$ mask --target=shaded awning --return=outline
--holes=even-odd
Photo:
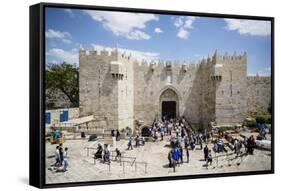
[[[93,115],[89,115],[91,116],[87,116],[73,119],[67,121],[61,122],[57,124],[53,124],[52,127],[68,127],[70,128],[79,126],[79,125],[87,123],[93,121],[94,117]]]

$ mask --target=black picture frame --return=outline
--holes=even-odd
[[[87,5],[59,4],[51,3],[40,3],[35,5],[30,6],[30,70],[30,119],[29,136],[30,134],[29,145],[29,184],[36,187],[41,188],[67,187],[72,186],[98,185],[142,182],[153,181],[162,181],[184,179],[207,178],[250,175],[269,174],[274,173],[274,114],[274,17],[267,17],[243,15],[192,12],[163,10],[143,9],[114,7],[110,7]],[[45,69],[45,7],[62,8],[83,9],[111,11],[150,13],[172,15],[202,16],[220,18],[233,18],[244,19],[265,20],[271,22],[271,87],[272,113],[272,129],[271,164],[271,170],[260,171],[240,172],[208,174],[193,175],[164,177],[144,178],[130,179],[110,180],[106,180],[86,182],[76,182],[53,184],[46,184],[45,179],[45,127],[44,115],[45,111],[45,77],[44,73]]]

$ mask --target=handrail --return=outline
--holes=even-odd
[[[124,164],[127,163],[129,163],[131,167],[132,166],[135,164],[135,171],[137,171],[137,164],[141,164],[145,166],[145,173],[147,173],[147,169],[148,163],[146,162],[142,162],[136,161],[137,159],[137,157],[124,156],[124,153],[126,152],[121,152],[121,156],[119,162],[121,167],[123,162],[123,173],[125,173],[125,168]],[[97,150],[97,148],[93,147],[84,147],[84,149],[87,149],[87,156],[89,156],[89,150]],[[110,161],[114,161],[112,160],[111,159],[108,163],[109,167],[109,172],[110,170]],[[133,161],[123,160],[125,159],[133,159]],[[96,164],[96,160],[94,157],[94,164]],[[116,153],[116,151],[111,151],[114,153]]]

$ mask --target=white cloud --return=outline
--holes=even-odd
[[[123,36],[129,39],[137,40],[141,40],[142,39],[146,40],[150,39],[150,36],[144,32],[142,30],[146,28],[146,23],[150,21],[157,21],[159,18],[153,14],[131,13],[119,12],[97,11],[85,10],[84,12],[90,16],[93,20],[98,21],[102,23],[104,28],[111,31],[117,36]]]
[[[238,33],[242,35],[246,35],[263,36],[267,36],[271,35],[271,25],[270,21],[266,21],[250,20],[231,19],[230,19],[224,19],[227,25],[226,28],[228,30],[235,31],[236,29]]]
[[[189,35],[189,33],[186,29],[182,28],[180,28],[177,34],[178,37],[183,39],[187,39]]]
[[[118,46],[118,52],[119,52],[123,53],[124,51],[127,55],[131,54],[133,58],[139,61],[145,60],[149,61],[151,60],[155,60],[159,59],[159,56],[160,54],[156,52],[147,52],[135,50],[130,49],[120,48]],[[98,51],[104,50],[104,49],[108,51],[112,51],[116,48],[109,47],[106,47],[102,45],[96,44],[92,44],[93,48]]]
[[[72,43],[71,39],[72,37],[70,33],[68,32],[62,32],[57,30],[57,31],[52,29],[48,29],[45,33],[46,38],[52,39],[56,39],[60,40],[65,43],[69,44]]]
[[[183,24],[183,19],[184,18],[180,17],[179,18],[178,17],[174,23],[174,25],[178,28],[182,26]]]
[[[66,51],[62,49],[57,48],[53,48],[49,50],[46,53],[47,56],[51,56],[57,59],[57,62],[62,62],[64,61],[70,64],[76,64],[74,63],[78,64],[78,53],[77,49],[73,49],[70,51]]]
[[[64,11],[68,13],[71,18],[74,18],[75,16],[72,10],[70,9],[64,9]]]
[[[135,40],[142,40],[140,39],[149,40],[150,38],[151,37],[147,34],[139,30],[133,30],[135,31],[131,31],[127,36],[128,39]]]
[[[157,33],[162,33],[163,31],[159,28],[158,27],[154,29],[154,32]]]
[[[187,16],[179,16],[181,17],[177,17],[174,23],[175,27],[179,29],[178,30],[177,36],[180,38],[185,40],[188,39],[190,32],[188,31],[194,27],[192,26],[195,20],[195,17]]]

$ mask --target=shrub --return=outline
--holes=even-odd
[[[220,130],[220,131],[224,132],[227,131],[236,129],[233,127],[227,126],[223,126],[219,128]]]
[[[271,115],[270,113],[266,113],[262,114],[253,113],[251,116],[255,119],[257,123],[271,123]]]
[[[271,115],[268,115],[265,122],[268,123],[272,124],[271,123]]]
[[[265,123],[266,119],[264,115],[260,115],[255,118],[257,123]]]
[[[253,128],[255,128],[257,124],[256,120],[252,120],[250,121],[246,121],[245,125],[248,127]]]
[[[122,133],[128,132],[130,135],[132,133],[132,129],[130,127],[126,127],[122,129],[121,130]]]

